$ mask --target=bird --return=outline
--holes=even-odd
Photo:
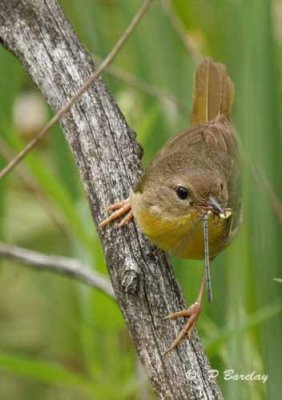
[[[186,335],[190,336],[196,325],[202,309],[203,294],[206,286],[208,291],[208,300],[212,300],[210,273],[210,261],[231,243],[242,221],[240,165],[238,143],[234,127],[231,120],[231,112],[235,93],[234,84],[227,72],[226,66],[222,63],[214,62],[212,58],[206,56],[195,70],[194,80],[193,103],[190,128],[177,134],[167,141],[152,159],[136,186],[131,190],[128,197],[104,209],[111,214],[98,225],[102,229],[120,217],[119,227],[134,219],[142,232],[158,247],[179,258],[190,259],[204,259],[204,273],[196,301],[186,309],[174,312],[164,318],[169,320],[185,317],[189,318],[169,347],[167,351],[173,350]]]

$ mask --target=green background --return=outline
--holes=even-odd
[[[216,259],[212,266],[214,301],[209,305],[205,302],[203,314],[197,327],[213,368],[219,370],[219,381],[226,399],[279,399],[281,394],[281,308],[281,284],[273,278],[281,278],[282,245],[281,241],[282,205],[281,165],[282,149],[281,131],[282,69],[282,2],[263,0],[180,0],[172,2],[172,12],[181,27],[182,38],[176,33],[169,15],[164,10],[162,2],[156,0],[141,24],[115,62],[116,66],[142,80],[139,88],[132,87],[128,78],[122,81],[108,74],[104,77],[144,149],[144,166],[171,135],[188,127],[191,107],[194,59],[208,55],[226,64],[236,87],[236,99],[233,118],[242,143],[244,224],[234,243]],[[139,366],[118,306],[104,295],[72,280],[45,272],[40,273],[2,258],[0,269],[0,400],[51,399],[67,400],[78,399],[138,399],[143,400],[155,398]],[[101,250],[75,166],[60,129],[56,126],[44,142],[18,168],[0,183],[0,240],[46,253],[65,255],[82,260],[107,276]],[[141,2],[136,0],[61,0],[61,4],[83,43],[94,56],[105,57],[129,23]],[[13,112],[16,100],[22,93],[37,91],[16,59],[0,48],[0,164],[5,166],[7,153],[18,151],[32,134],[16,128]],[[173,265],[188,302],[195,300],[200,283],[203,263],[173,259]],[[229,368],[240,374],[268,374],[268,382],[224,380],[223,372]],[[157,97],[145,93],[148,88],[144,83],[161,95]],[[183,45],[193,41],[193,54]]]

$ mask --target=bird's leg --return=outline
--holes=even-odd
[[[205,287],[206,283],[206,278],[205,274],[204,274],[198,295],[196,302],[194,303],[187,309],[172,313],[165,317],[164,319],[176,319],[180,317],[190,317],[170,346],[166,351],[167,353],[176,348],[184,336],[188,335],[190,337],[192,331],[196,324],[201,312],[202,306],[202,300]]]
[[[131,207],[129,198],[126,199],[115,203],[105,209],[104,211],[111,212],[111,214],[100,223],[98,227],[103,228],[109,224],[113,221],[121,217],[123,217],[123,218],[119,224],[119,226],[122,226],[126,224],[131,220],[133,219],[133,213]]]

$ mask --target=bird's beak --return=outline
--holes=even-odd
[[[217,199],[214,196],[210,195],[209,196],[209,201],[211,205],[214,209],[216,213],[217,214],[222,218],[226,218],[226,213],[225,211],[219,203]]]

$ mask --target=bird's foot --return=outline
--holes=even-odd
[[[187,309],[172,313],[165,317],[164,319],[176,319],[180,317],[188,317],[189,319],[185,324],[178,334],[174,341],[171,344],[165,353],[167,353],[171,351],[178,346],[178,345],[183,338],[187,335],[190,337],[190,335],[196,325],[196,324],[201,312],[202,306],[201,302],[196,302],[193,304]]]
[[[99,226],[101,229],[115,220],[121,217],[123,217],[119,224],[119,227],[124,225],[126,224],[133,219],[133,214],[130,203],[129,198],[128,198],[122,201],[118,202],[117,202],[103,210],[107,212],[111,212],[111,214],[100,223]]]

